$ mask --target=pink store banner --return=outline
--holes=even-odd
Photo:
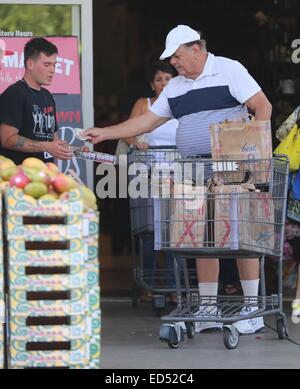
[[[46,89],[55,94],[70,94],[81,95],[80,74],[79,58],[78,51],[78,41],[77,37],[48,37],[47,39],[56,45],[59,52],[57,60],[56,73],[52,85]],[[23,49],[29,38],[2,38],[0,39],[6,43],[6,50],[10,55],[4,56],[1,61],[0,78],[0,95],[9,86],[22,78],[24,74],[24,56]]]

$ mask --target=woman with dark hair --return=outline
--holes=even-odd
[[[126,154],[130,145],[134,146],[141,150],[147,150],[149,146],[161,146],[176,145],[176,132],[178,125],[178,121],[174,119],[157,128],[151,133],[125,139],[119,141],[116,153],[117,155]],[[152,97],[143,97],[137,100],[130,114],[130,118],[136,117],[141,115],[148,111],[157,99],[166,85],[168,84],[169,80],[177,75],[175,68],[168,63],[163,61],[157,61],[151,65],[148,76],[149,83],[155,95]]]
[[[150,147],[165,146],[176,146],[176,133],[178,125],[178,121],[174,119],[157,128],[151,133],[125,139],[119,141],[116,153],[118,156],[126,154],[129,146],[133,146],[141,150],[146,150]],[[155,96],[146,98],[144,97],[137,100],[131,112],[130,118],[139,116],[147,112],[158,98],[164,88],[173,77],[178,76],[175,68],[168,63],[163,61],[157,61],[150,66],[148,79]],[[141,298],[141,302],[152,302],[152,296],[151,289],[155,288],[155,274],[157,266],[158,254],[154,249],[154,238],[153,234],[145,234],[142,238],[142,251],[144,278],[146,278],[146,282],[150,289],[146,289],[142,291]],[[166,281],[170,289],[175,289],[175,280],[173,266],[173,255],[167,253],[164,255],[166,271]],[[169,293],[169,300],[172,304],[176,299],[176,293]]]

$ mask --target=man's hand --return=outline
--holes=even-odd
[[[149,149],[149,144],[145,143],[137,143],[137,146],[135,146],[139,149],[137,150],[146,151]]]
[[[96,144],[104,141],[105,139],[106,141],[105,134],[106,133],[105,129],[99,128],[92,128],[85,130],[82,134],[82,136],[89,138],[86,140],[93,144]]]
[[[46,142],[44,143],[45,147],[45,151],[52,155],[55,159],[63,160],[67,160],[71,159],[75,156],[74,155],[71,149],[67,143],[61,140],[56,140],[52,142]]]

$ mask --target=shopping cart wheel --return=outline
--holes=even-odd
[[[138,308],[139,298],[139,293],[138,289],[133,289],[132,294],[132,307],[134,308]]]
[[[178,349],[180,346],[180,342],[176,342],[170,341],[168,343],[168,347],[171,349]]]
[[[185,322],[186,330],[186,332],[188,339],[192,339],[194,338],[196,333],[195,330],[195,323],[193,322]]]
[[[224,343],[225,347],[229,350],[235,350],[237,347],[239,343],[239,337],[240,339],[239,333],[235,327],[233,326],[224,326]]]
[[[277,328],[278,336],[280,340],[286,340],[284,339],[288,338],[288,332],[286,324],[284,318],[281,317],[277,319]]]
[[[169,348],[172,349],[178,349],[180,345],[184,340],[184,332],[180,324],[165,324],[160,326],[160,340],[167,343]]]

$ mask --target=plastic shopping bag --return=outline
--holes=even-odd
[[[289,159],[290,163],[290,171],[294,172],[295,171],[299,170],[300,166],[300,130],[296,124],[291,131],[285,139],[283,140],[275,151],[275,155],[287,155]]]

